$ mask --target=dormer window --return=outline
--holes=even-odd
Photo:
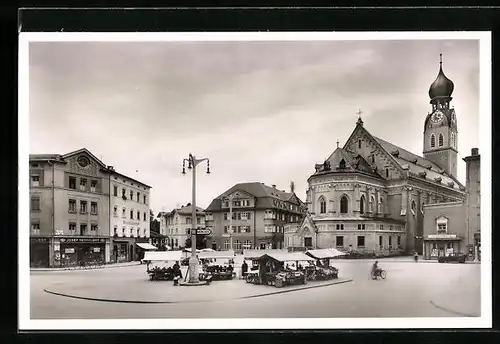
[[[442,179],[441,177],[436,177],[438,178],[434,178],[434,179],[437,183],[441,183]]]

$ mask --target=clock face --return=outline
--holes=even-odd
[[[442,120],[444,116],[442,112],[440,111],[436,111],[432,116],[431,118],[432,122],[436,123],[441,121]]]

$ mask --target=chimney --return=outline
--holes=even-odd
[[[112,166],[108,166],[108,169],[112,171],[114,171],[114,167]]]
[[[472,148],[471,151],[471,155],[473,156],[477,156],[479,155],[478,148]]]
[[[276,189],[276,185],[274,184],[271,186],[275,189]]]

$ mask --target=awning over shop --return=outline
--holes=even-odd
[[[331,249],[319,249],[309,250],[305,252],[308,255],[314,258],[319,259],[325,259],[334,258],[340,256],[346,255],[346,253],[338,250],[334,248],[329,248]]]
[[[157,247],[148,243],[136,243],[137,246],[145,250],[157,250]]]
[[[178,261],[182,260],[182,251],[158,251],[156,252],[150,251],[146,252],[145,252],[144,256],[143,261]]]
[[[234,251],[221,251],[207,252],[203,251],[198,254],[199,259],[232,259],[236,256],[235,255]]]
[[[294,261],[314,261],[315,259],[301,252],[295,252],[287,253],[289,252],[285,253],[269,253],[265,254],[259,258],[259,260],[268,258],[269,257],[273,259],[281,262]]]

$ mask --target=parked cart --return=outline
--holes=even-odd
[[[207,251],[203,252],[203,251],[199,253],[199,258],[202,263],[203,267],[203,271],[211,275],[213,280],[229,280],[233,279],[236,275],[234,271],[234,263],[235,255],[234,251],[215,251],[211,252]]]
[[[182,259],[182,251],[158,251],[156,252],[145,252],[144,259],[143,257],[142,262],[147,264],[147,272],[151,280],[174,280],[174,273],[173,268],[174,264]]]
[[[307,269],[308,273],[308,278],[312,280],[326,280],[336,278],[338,278],[338,274],[339,270],[335,267],[330,265],[330,259],[332,259],[345,255],[345,253],[335,249],[317,249],[306,251],[306,254],[316,260],[315,264]]]
[[[252,270],[247,277],[247,282],[251,283],[271,285],[279,288],[287,285],[304,284],[308,282],[304,271],[291,269],[284,264],[290,262],[294,263],[295,268],[299,266],[299,262],[304,263],[316,260],[315,259],[300,252],[287,253],[289,252],[281,252],[279,253],[268,253],[261,256],[258,260],[259,264],[258,281],[257,281]]]

